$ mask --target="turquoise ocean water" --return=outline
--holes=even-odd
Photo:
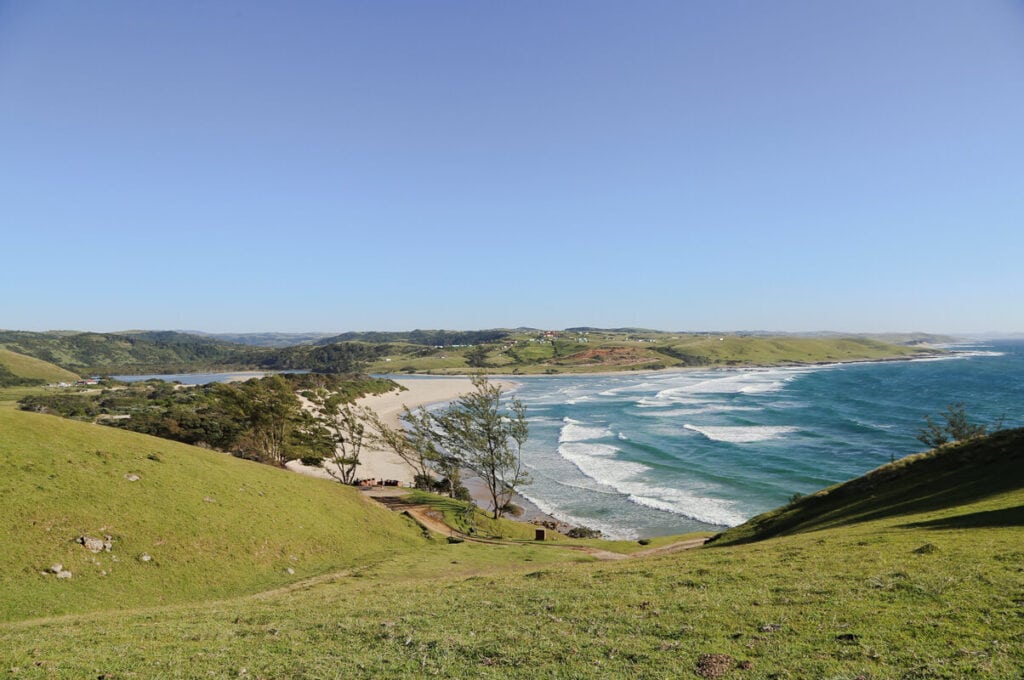
[[[915,438],[925,415],[939,413],[951,402],[962,402],[974,422],[991,423],[1004,416],[1006,427],[1024,425],[1024,341],[957,346],[949,359],[834,365],[808,368],[736,369],[674,373],[644,373],[604,376],[518,378],[516,394],[527,406],[531,432],[523,457],[534,479],[523,494],[544,511],[566,521],[599,529],[609,537],[632,538],[730,526],[787,502],[794,493],[806,493],[857,476],[880,465],[924,448]]]

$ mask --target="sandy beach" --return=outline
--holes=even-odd
[[[394,381],[406,389],[362,398],[357,403],[373,410],[385,425],[396,428],[400,426],[400,415],[407,405],[410,409],[450,401],[472,390],[471,378],[461,377],[457,378],[432,378],[398,379]],[[393,451],[378,449],[363,449],[360,458],[361,462],[355,475],[360,479],[397,480],[404,486],[412,486],[414,470]],[[292,471],[323,478],[333,479],[325,469],[301,465],[301,461],[290,461],[285,466]],[[496,381],[503,389],[510,390],[515,384],[505,381]]]

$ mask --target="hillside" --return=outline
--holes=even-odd
[[[714,542],[721,545],[758,541],[775,536],[814,531],[871,521],[926,513],[939,513],[944,516],[921,526],[960,528],[1003,526],[1024,527],[1024,504],[1005,508],[1004,495],[1019,493],[1024,485],[1024,429],[1002,431],[980,439],[952,444],[885,465],[858,478],[800,498],[791,504],[760,515],[718,537]],[[959,509],[969,502],[976,510],[965,515]]]
[[[7,547],[0,555],[0,620],[73,612],[200,600],[262,590],[316,574],[370,562],[422,545],[419,530],[363,498],[354,489],[161,439],[43,415],[0,409],[0,513],[4,518],[0,536]],[[83,536],[112,540],[111,550],[93,553],[75,541]],[[73,574],[67,581],[43,572],[57,563]]]
[[[0,666],[18,677],[196,677],[353,678],[434,676],[460,678],[666,677],[731,678],[1019,678],[1024,672],[1024,642],[1019,621],[1024,613],[1023,432],[1018,430],[916,458],[837,490],[822,522],[810,507],[788,533],[750,544],[715,545],[682,553],[595,563],[578,563],[584,556],[550,562],[568,551],[545,545],[434,544],[413,552],[402,552],[329,581],[308,582],[301,588],[202,604],[0,625]]]
[[[45,383],[77,380],[80,376],[50,363],[0,347],[0,386],[39,384]]]
[[[220,337],[168,331],[129,331],[121,333],[101,333],[0,331],[0,346],[79,373],[132,374],[242,370],[306,370],[341,373],[355,372],[464,374],[481,370],[496,374],[570,373],[661,369],[675,367],[740,367],[909,358],[938,352],[916,344],[895,344],[864,336],[801,337],[790,335],[691,333],[682,334],[643,330],[591,330],[553,331],[495,329],[478,331],[423,330],[388,333],[380,332],[348,333],[305,344],[286,345],[287,339],[268,334],[256,338],[262,346],[227,342]]]
[[[692,333],[682,334],[640,330],[578,330],[557,332],[537,331],[515,331],[501,338],[467,346],[428,346],[401,342],[375,346],[382,354],[367,367],[370,372],[420,372],[452,374],[482,370],[495,374],[543,374],[641,370],[689,367],[732,367],[805,364],[910,358],[937,353],[934,349],[890,343],[867,337],[806,337],[769,335]]]

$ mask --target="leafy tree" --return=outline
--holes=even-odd
[[[947,406],[945,411],[940,414],[945,423],[940,425],[929,416],[925,416],[926,426],[920,430],[917,439],[930,448],[936,448],[950,442],[966,440],[985,435],[987,431],[987,426],[974,424],[968,421],[962,401]]]
[[[430,490],[434,489],[433,472],[436,468],[441,474],[446,474],[446,454],[438,446],[437,434],[434,430],[434,421],[430,413],[422,408],[412,411],[406,406],[402,416],[403,421],[409,425],[408,429],[394,429],[386,427],[381,428],[383,442],[414,469],[415,488]]]
[[[465,356],[467,363],[470,367],[483,368],[487,366],[487,347],[483,345],[479,344],[474,346],[466,352]]]
[[[474,472],[483,480],[493,505],[494,519],[500,518],[518,487],[529,483],[530,479],[522,464],[521,450],[528,437],[528,425],[525,418],[525,406],[517,399],[511,399],[507,407],[502,406],[502,388],[492,384],[483,376],[477,376],[472,379],[474,389],[438,414],[431,414],[436,440],[460,465]]]
[[[345,394],[318,388],[308,395],[311,407],[307,412],[308,417],[299,431],[300,440],[325,461],[324,469],[333,477],[345,485],[356,482],[356,471],[360,461],[360,454],[365,446],[372,445],[381,439],[382,424],[372,410],[345,401]]]
[[[239,441],[243,452],[253,456],[258,460],[280,466],[290,457],[289,445],[301,419],[301,404],[287,381],[279,376],[270,376],[261,380],[250,380],[225,393],[235,410],[239,412],[247,427]]]

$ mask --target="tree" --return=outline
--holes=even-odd
[[[500,518],[518,487],[529,483],[530,479],[523,467],[521,456],[522,447],[528,438],[528,425],[525,418],[525,406],[517,399],[511,399],[507,407],[502,406],[502,388],[492,384],[483,376],[477,376],[472,379],[474,389],[437,414],[432,414],[434,438],[458,464],[474,472],[483,480],[493,505],[494,519]]]
[[[467,351],[465,355],[467,363],[470,367],[483,368],[487,366],[487,347],[481,344],[477,344]]]
[[[227,386],[221,393],[228,406],[245,424],[245,431],[238,441],[243,452],[254,457],[259,461],[282,466],[289,456],[289,444],[300,417],[301,410],[299,401],[288,382],[279,376],[270,376],[262,379],[246,381],[236,388]]]
[[[434,421],[430,413],[422,408],[412,411],[406,406],[401,419],[408,425],[408,429],[393,429],[385,426],[380,429],[384,443],[414,469],[415,486],[420,489],[429,490],[434,488],[433,473],[435,469],[448,478],[445,452],[439,449],[437,434],[434,430]]]
[[[945,424],[936,423],[930,416],[925,416],[926,426],[920,430],[917,439],[930,448],[936,448],[950,442],[966,440],[985,435],[988,428],[984,425],[973,424],[968,421],[962,401],[947,406],[941,417],[945,420]]]
[[[307,418],[300,431],[301,439],[306,446],[321,456],[327,464],[323,468],[333,477],[345,485],[356,482],[356,472],[364,446],[372,445],[380,440],[383,427],[375,413],[368,408],[357,406],[344,400],[344,395],[321,387],[312,391],[309,396],[311,407],[307,412]]]

